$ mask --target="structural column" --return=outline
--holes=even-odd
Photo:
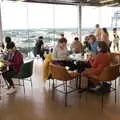
[[[82,1],[81,1],[78,6],[79,6],[78,16],[80,17],[78,17],[79,21],[78,19],[79,23],[79,37],[81,41],[82,39]]]
[[[1,13],[1,0],[0,1],[0,46],[1,46],[3,42],[3,38],[2,29],[2,20],[1,16],[2,18]]]

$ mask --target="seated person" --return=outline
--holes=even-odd
[[[85,48],[89,49],[89,47],[90,47],[88,42],[89,38],[89,36],[85,36],[85,39],[83,43],[84,47],[82,48],[87,49]]]
[[[108,48],[105,42],[104,41],[100,41],[97,46],[97,51],[99,53],[95,56],[94,57],[94,58],[91,57],[87,64],[90,66],[88,69],[84,69],[83,73],[82,71],[82,76],[87,76],[88,78],[93,75],[99,75],[106,66],[110,65],[110,64],[112,60],[111,54],[108,52]]]
[[[72,42],[70,49],[71,47],[72,52],[79,53],[81,53],[83,51],[83,47],[81,42],[79,41],[78,37],[75,37],[73,43]]]
[[[9,57],[8,55],[8,60],[4,61],[4,63],[10,68],[5,72],[3,72],[3,77],[9,84],[9,89],[7,93],[10,94],[14,93],[16,90],[14,84],[12,80],[12,77],[18,73],[19,73],[21,65],[23,64],[23,58],[22,54],[18,51],[16,49],[14,42],[10,42],[7,46],[8,53]]]
[[[93,35],[89,35],[88,42],[90,46],[89,49],[90,51],[95,53],[96,55],[98,51],[97,50],[98,41],[97,41],[95,36]]]
[[[66,42],[65,42],[64,38],[60,38],[62,39],[59,39],[58,43],[54,49],[53,52],[53,62],[54,64],[58,64],[64,66],[65,66],[68,59],[68,51],[66,46]]]
[[[53,56],[52,63],[58,65],[65,66],[63,67],[68,66],[69,68],[69,70],[73,70],[77,68],[75,68],[76,66],[75,67],[74,62],[69,60],[68,57],[69,53],[68,55],[68,52],[66,44],[66,40],[65,42],[64,38],[60,38],[62,39],[59,39],[58,43],[55,48],[53,52]]]

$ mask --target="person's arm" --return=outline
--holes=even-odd
[[[97,55],[93,60],[89,61],[92,67],[88,69],[87,69],[81,74],[87,75],[87,76],[92,74],[96,74],[100,73],[100,72],[103,67],[104,66],[100,63],[99,62],[101,56]]]
[[[9,60],[10,65],[14,65],[12,66],[19,65],[22,61],[23,63],[23,56],[21,54],[17,54],[13,57],[15,57],[15,61]]]
[[[92,55],[90,61],[90,63],[92,67],[96,67],[99,63],[100,58],[99,54],[97,55]]]
[[[95,68],[93,68],[93,67],[85,70],[85,71],[82,72],[82,75],[88,76],[100,74],[101,71],[102,73],[102,68],[104,67],[100,64]]]
[[[93,65],[97,63],[96,62],[97,55],[93,53],[92,53],[88,54],[88,56],[89,60],[88,60],[91,65],[91,66],[95,66]]]

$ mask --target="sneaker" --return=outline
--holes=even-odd
[[[103,82],[103,86],[106,88],[110,88],[111,87],[111,83]]]
[[[12,94],[16,92],[16,89],[12,87],[7,91],[7,94]]]
[[[103,94],[106,93],[110,93],[110,88],[111,86],[107,84],[103,84],[99,90],[98,88],[98,92]]]
[[[90,86],[89,91],[93,92],[97,92],[101,87],[102,86],[98,85],[94,87],[91,87]]]

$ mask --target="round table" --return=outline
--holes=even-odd
[[[69,55],[69,57],[70,60],[79,61],[87,61],[87,56],[86,55],[82,56],[81,54],[73,54]]]

